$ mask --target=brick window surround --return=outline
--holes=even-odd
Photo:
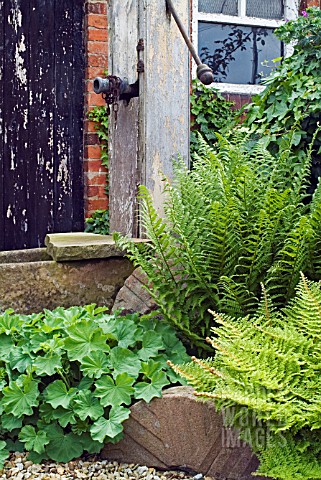
[[[107,69],[108,57],[108,25],[107,12],[108,0],[85,0],[85,51],[86,59],[85,114],[95,106],[105,105],[103,98],[93,93],[93,78],[102,75],[104,70]],[[100,156],[100,149],[98,137],[94,127],[94,123],[85,118],[84,133],[84,192],[85,214],[86,217],[90,216],[96,209],[104,209],[108,208],[108,198],[105,192],[107,170],[101,165]],[[226,94],[227,98],[235,103],[235,107],[238,108],[245,104],[250,102],[251,98],[249,95],[235,94]],[[321,0],[301,0],[300,11],[310,6],[316,6],[321,8]]]
[[[105,192],[107,170],[101,163],[101,152],[98,137],[94,127],[95,123],[87,119],[87,112],[96,106],[106,105],[104,101],[100,95],[96,95],[93,91],[93,79],[97,76],[101,76],[107,68],[108,56],[108,33],[107,10],[107,0],[85,0],[85,58],[86,62],[85,91],[85,111],[84,134],[84,195],[85,217],[91,216],[95,210],[108,208],[108,198]]]

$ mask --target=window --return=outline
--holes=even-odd
[[[216,86],[225,91],[254,93],[263,88],[259,84],[262,79],[268,75],[274,65],[272,60],[289,52],[284,52],[284,45],[274,36],[274,29],[286,20],[297,17],[298,8],[295,0],[194,0],[194,28],[193,37],[198,45],[198,50],[201,60],[212,68],[216,82]]]

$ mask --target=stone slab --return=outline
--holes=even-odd
[[[131,407],[131,416],[124,424],[125,437],[116,445],[107,444],[102,453],[104,458],[121,462],[141,464],[162,469],[175,469],[199,473],[220,480],[253,480],[251,473],[257,469],[259,462],[248,446],[240,441],[236,432],[224,426],[222,416],[216,412],[213,403],[200,401],[194,396],[190,387],[174,387],[165,391],[162,399],[153,399],[150,404],[140,401]]]
[[[5,251],[0,251],[0,264],[7,263],[14,263],[29,262],[44,261],[51,260],[51,257],[47,253],[46,248],[36,248],[32,249],[21,250]]]
[[[82,305],[94,303],[111,308],[117,293],[123,285],[125,280],[131,273],[133,269],[131,262],[123,257],[113,258],[102,260],[89,260],[69,262],[39,261],[15,263],[0,263],[0,311],[12,307],[16,312],[28,314],[41,311],[45,308],[52,309],[61,306],[66,308],[75,305]]]
[[[47,234],[45,241],[47,252],[56,262],[67,261],[72,261],[88,259],[97,259],[123,256],[124,252],[118,248],[110,235],[101,235],[89,233],[77,232],[72,233],[63,233]],[[132,239],[137,243],[144,243],[148,240],[140,239]]]

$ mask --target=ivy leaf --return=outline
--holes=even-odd
[[[95,383],[96,389],[94,395],[100,398],[101,404],[105,407],[109,405],[120,405],[123,403],[127,405],[131,403],[132,396],[134,392],[134,388],[132,386],[135,380],[130,376],[126,373],[118,374],[115,381],[111,376],[105,376],[103,377]]]
[[[100,351],[93,351],[88,355],[83,358],[80,366],[80,370],[87,376],[90,378],[94,378],[99,379],[102,375],[110,372],[108,360],[107,356],[104,352]]]
[[[92,426],[90,430],[92,438],[97,441],[103,443],[106,436],[111,438],[111,439],[115,438],[118,434],[122,432],[123,428],[122,422],[130,417],[130,410],[121,406],[113,406],[110,411],[108,420],[103,417],[99,418]]]
[[[39,356],[34,360],[33,365],[35,369],[36,374],[41,376],[46,375],[51,376],[55,374],[62,367],[61,362],[61,356],[58,354],[50,354],[43,356]]]
[[[62,380],[56,380],[47,386],[43,393],[47,403],[49,403],[54,409],[60,406],[67,409],[69,405],[71,400],[75,395],[77,391],[74,387],[68,390],[65,384]]]
[[[83,447],[81,443],[78,436],[73,433],[66,434],[61,427],[56,424],[52,424],[46,427],[47,436],[50,441],[46,448],[46,452],[50,458],[58,462],[66,463],[75,458],[78,458],[83,452]]]
[[[38,406],[38,400],[39,393],[38,386],[38,382],[26,375],[21,375],[16,381],[10,382],[9,386],[4,387],[2,392],[3,396],[1,403],[6,413],[10,413],[19,418],[24,415],[33,415],[33,407]]]
[[[45,451],[45,447],[49,442],[48,436],[47,436],[46,432],[42,431],[36,431],[34,427],[30,425],[25,425],[21,430],[18,436],[19,440],[23,442],[25,445],[26,450],[33,450],[37,453],[40,454]]]
[[[138,382],[135,386],[135,399],[142,399],[146,402],[149,403],[153,397],[162,397],[162,391],[163,387],[169,384],[169,383],[165,374],[163,371],[156,373],[150,378],[151,383],[143,382]]]
[[[5,460],[9,457],[9,452],[6,447],[6,442],[2,441],[0,441],[0,469],[2,469],[4,465]]]
[[[18,418],[11,414],[5,414],[1,415],[1,425],[3,429],[7,431],[11,431],[15,429],[20,429],[22,426],[22,419]]]
[[[135,378],[137,377],[141,367],[141,363],[139,359],[136,354],[127,349],[119,347],[116,347],[111,350],[109,357],[110,363],[114,370],[114,376],[123,373],[127,373]]]
[[[104,410],[97,398],[94,397],[91,391],[87,390],[88,391],[84,390],[79,392],[73,403],[74,405],[74,411],[78,416],[83,421],[87,419],[87,417],[91,418],[92,420],[96,420],[104,414]]]
[[[146,361],[151,357],[158,355],[160,349],[164,349],[164,345],[162,339],[159,334],[154,331],[148,331],[144,333],[142,341],[142,347],[137,353],[141,360]]]
[[[65,341],[65,347],[67,350],[68,358],[73,361],[80,360],[89,355],[93,351],[109,351],[109,347],[106,342],[108,338],[108,336],[104,334],[100,328],[93,329],[93,322],[88,320],[82,320],[82,321],[67,328],[68,337]]]

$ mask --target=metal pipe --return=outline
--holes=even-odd
[[[197,76],[203,84],[208,85],[214,82],[214,78],[212,69],[207,65],[202,63],[202,62],[196,51],[194,46],[188,36],[184,26],[175,9],[173,5],[172,0],[165,0],[166,2],[167,10],[171,13],[183,37],[185,42],[188,47],[191,54],[197,65]]]

